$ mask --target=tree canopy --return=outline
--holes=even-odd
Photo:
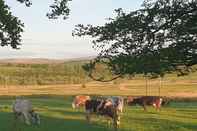
[[[197,63],[197,0],[145,0],[140,9],[126,13],[121,9],[115,10],[117,14],[115,18],[110,18],[108,22],[103,26],[83,25],[81,24],[77,25],[73,32],[73,35],[80,36],[91,36],[93,39],[94,48],[101,50],[98,57],[83,67],[91,74],[89,75],[93,78],[93,73],[96,68],[96,64],[100,63],[104,64],[111,73],[116,76],[114,79],[124,75],[149,74],[156,76],[160,75],[161,76],[168,72],[174,71],[178,71],[181,75],[191,71],[191,67]],[[17,48],[21,41],[21,34],[23,31],[24,24],[16,17],[12,15],[8,5],[6,5],[5,0],[0,0],[0,42],[1,46],[9,45],[13,48]],[[68,7],[68,2],[72,0],[54,0],[54,3],[50,7],[51,11],[46,14],[49,19],[56,19],[63,16],[63,19],[67,19],[70,11]],[[15,0],[29,7],[32,3],[31,0]],[[94,80],[104,81],[104,78],[100,77]]]
[[[20,19],[15,16],[13,16],[8,5],[6,4],[4,0],[0,0],[0,45],[3,46],[10,45],[12,48],[17,49],[18,49],[18,47],[21,43],[21,34],[23,31],[24,25]],[[67,5],[70,0],[54,0],[54,2],[51,6],[50,4],[51,11],[46,14],[49,19],[56,19],[62,16],[63,16],[63,19],[67,19],[67,18],[69,14],[70,10]],[[30,0],[15,0],[21,3],[23,3],[28,7],[30,7],[32,5],[32,1]]]
[[[94,48],[101,50],[99,56],[89,64],[85,66],[85,69],[90,72],[91,77],[97,63],[103,63],[108,66],[108,68],[116,77],[114,79],[124,75],[149,74],[156,76],[163,76],[166,72],[177,71],[182,75],[191,71],[191,67],[197,63],[197,0],[146,0],[140,9],[126,13],[121,9],[116,9],[117,16],[114,18],[110,18],[106,24],[102,26],[84,25],[80,24],[76,26],[73,35],[80,36],[91,36],[93,39]],[[100,81],[105,81],[104,78],[94,78]]]

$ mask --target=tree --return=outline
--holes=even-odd
[[[90,36],[94,39],[93,41],[94,47],[100,49],[100,53],[98,57],[89,64],[83,67],[88,71],[90,71],[90,77],[95,69],[97,63],[105,64],[110,71],[116,76],[114,79],[124,75],[146,74],[150,74],[153,76],[163,75],[167,72],[176,71],[178,70],[181,74],[184,74],[191,71],[191,67],[197,63],[197,0],[145,0],[141,8],[126,14],[122,9],[116,9],[117,17],[109,19],[109,22],[102,26],[96,26],[88,25],[86,26],[79,24],[74,31],[73,34],[79,36]],[[2,46],[9,45],[14,48],[17,48],[21,41],[21,31],[22,33],[24,24],[16,17],[11,14],[9,7],[5,4],[4,0],[0,0],[0,42]],[[70,0],[54,0],[54,2],[51,6],[51,12],[47,13],[48,19],[56,19],[62,16],[66,19],[70,11],[67,5]],[[21,3],[23,3],[27,6],[31,6],[31,0],[15,0]],[[104,80],[104,78],[99,78],[96,80]]]
[[[18,47],[21,43],[21,34],[23,31],[24,25],[18,17],[13,16],[8,5],[5,4],[4,0],[0,0],[0,45],[3,46],[10,45],[12,48],[17,49],[18,49]],[[63,19],[67,19],[68,16],[70,11],[68,7],[67,6],[68,2],[72,0],[54,0],[54,3],[50,6],[51,10],[51,12],[47,13],[47,17],[50,19],[56,19],[62,16],[63,16]],[[23,3],[28,7],[32,5],[32,4],[31,0],[15,0],[21,3]]]
[[[103,81],[109,81],[102,78],[95,78],[92,74],[95,69],[95,65],[98,63],[104,63],[116,77],[114,79],[125,75],[146,74],[151,74],[151,76],[163,76],[166,72],[177,71],[182,75],[191,71],[191,67],[197,63],[197,0],[146,0],[140,9],[126,14],[122,9],[116,9],[117,17],[109,19],[109,22],[102,26],[97,26],[89,25],[85,26],[81,24],[77,25],[72,35],[80,36],[91,36],[93,39],[94,48],[101,50],[97,58],[84,67],[90,74],[90,76],[96,80]]]

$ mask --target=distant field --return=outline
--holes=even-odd
[[[82,68],[82,65],[87,61],[80,61],[74,62],[76,61],[68,61],[70,62],[54,63],[46,63],[42,64],[34,63],[30,63],[26,64],[22,63],[0,63],[0,85],[4,86],[9,85],[44,85],[65,84],[76,84],[85,82],[90,80]]]
[[[12,98],[0,98],[0,131],[112,131],[112,128],[107,127],[107,123],[106,119],[102,118],[98,118],[94,117],[92,124],[88,124],[85,120],[84,113],[83,109],[77,110],[73,110],[71,107],[71,103],[72,97],[70,96],[62,97],[64,96],[55,96],[47,97],[41,96],[39,97],[29,98],[33,103],[36,110],[41,116],[41,126],[27,126],[20,122],[14,123],[13,116],[11,112],[11,108]],[[121,122],[120,131],[195,131],[197,128],[197,102],[173,102],[166,107],[162,107],[162,111],[158,112],[151,107],[148,108],[148,112],[144,112],[141,107],[137,106],[131,107],[126,107],[123,114],[121,116]]]
[[[36,60],[38,61],[33,60],[28,62],[24,60],[22,60],[15,62],[9,63],[5,60],[4,62],[0,61],[0,95],[13,95],[11,96],[20,95],[31,95],[36,94],[43,95],[41,94],[62,95],[90,94],[105,95],[130,95],[134,96],[139,95],[156,95],[167,96],[190,97],[197,97],[197,72],[192,73],[186,76],[178,77],[174,74],[169,74],[164,77],[162,81],[159,79],[152,79],[147,81],[141,76],[137,76],[132,78],[119,79],[111,82],[105,83],[92,81],[88,76],[86,72],[83,70],[82,65],[89,61],[69,61],[65,62],[61,61],[56,61],[54,64],[53,61],[43,60]],[[35,63],[42,61],[42,64]],[[106,75],[108,73],[103,73]]]
[[[10,85],[5,87],[3,86],[0,87],[0,95],[16,96],[23,95],[71,95],[84,94],[95,95],[93,94],[100,95],[128,95],[135,96],[148,95],[157,96],[180,97],[197,97],[197,81],[193,79],[189,80],[183,79],[184,80],[170,79],[165,79],[162,81],[162,85],[159,91],[160,84],[160,80],[158,79],[153,80],[149,80],[147,86],[147,92],[146,89],[146,84],[145,80],[139,80],[141,79],[137,80],[127,80],[119,83],[109,82],[111,83],[90,82],[85,84],[75,84],[53,85],[42,85],[44,86],[38,85],[30,86],[26,85],[12,86]]]
[[[88,62],[88,60],[76,61],[67,61],[65,62],[61,61],[62,62],[57,61],[53,62],[54,61],[45,62],[48,60],[42,60],[42,61],[39,65],[40,60],[29,60],[29,62],[22,60],[18,61],[20,62],[14,63],[10,63],[2,62],[0,59],[0,85],[6,87],[6,86],[15,85],[19,85],[23,86],[30,85],[36,86],[45,85],[54,85],[75,84],[85,84],[93,81],[89,78],[87,73],[83,70],[82,66],[86,63]],[[177,75],[173,74],[169,74],[164,77],[164,80],[166,84],[174,82],[189,81],[192,83],[197,83],[197,72],[195,73],[191,73],[190,75],[182,77],[177,77]],[[106,78],[111,77],[111,74],[107,71],[101,66],[97,66],[98,69]],[[132,80],[142,80],[138,82],[142,83],[141,84],[145,83],[144,78],[139,75],[134,77],[133,76]],[[113,83],[118,84],[125,83],[125,80],[132,79],[130,78],[123,78],[125,79],[117,80],[113,81]]]

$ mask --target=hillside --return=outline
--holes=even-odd
[[[87,74],[83,69],[82,66],[89,61],[90,58],[81,58],[77,59],[64,60],[42,59],[8,59],[0,60],[0,85],[42,85],[73,84],[83,84],[88,82],[92,82],[92,79],[89,78]],[[197,73],[194,72],[187,76],[179,77],[178,77],[174,74],[170,74],[166,75],[164,79],[172,81],[175,80],[182,82],[180,81],[190,81],[194,83],[197,83]],[[139,80],[143,80],[145,79],[141,76],[137,76],[132,78],[132,79]],[[122,83],[123,79],[114,81],[112,82],[116,83]],[[109,75],[101,68],[103,74],[108,77]],[[129,79],[125,78],[126,82]]]
[[[0,64],[9,64],[7,63],[14,64],[58,64],[66,62],[75,61],[85,61],[90,60],[96,57],[93,56],[89,56],[91,57],[81,57],[77,58],[65,59],[55,59],[39,58],[22,58],[6,59],[0,59]]]

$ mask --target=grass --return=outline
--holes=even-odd
[[[92,81],[88,76],[87,71],[86,73],[82,67],[84,64],[88,62],[89,61],[83,60],[85,61],[70,61],[63,63],[57,63],[39,64],[27,63],[21,64],[7,63],[9,64],[4,63],[0,63],[0,85],[4,86],[11,85],[47,85],[68,84],[81,84],[89,82],[93,82]],[[174,82],[184,80],[188,80],[196,82],[197,72],[193,72],[186,76],[180,77],[178,78],[175,72],[171,74],[167,74],[164,78],[164,79],[169,81],[170,82]],[[94,74],[97,76],[101,75],[105,77],[106,78],[110,78],[111,76],[107,70],[101,66],[98,66],[97,69],[98,72]],[[140,75],[136,75],[133,79],[138,79],[140,80],[145,79]],[[119,80],[117,80],[113,83],[122,83],[122,78],[119,82]],[[123,79],[125,80],[130,79],[127,77]]]
[[[89,82],[84,85],[85,84],[77,84],[47,85],[33,85],[35,86],[29,85],[22,86],[12,85],[14,86],[9,85],[5,87],[0,87],[0,96],[3,95],[13,96],[20,95],[52,95],[74,95],[78,94],[105,95],[128,95],[137,96],[146,95],[146,85],[145,80],[141,79],[134,79],[132,80],[127,80],[120,83],[119,84],[111,82],[107,83],[95,82]],[[165,78],[162,82],[162,86],[160,91],[160,95],[162,96],[175,97],[197,97],[197,82],[196,80],[192,80],[186,79],[182,80],[176,79],[177,80],[172,80]],[[149,80],[148,82],[147,95],[157,96],[159,95],[159,91],[160,83],[159,79],[155,79],[153,80]]]
[[[43,96],[39,96],[35,97],[31,97],[27,98],[32,101],[34,106],[36,110],[41,116],[41,126],[28,126],[20,122],[14,123],[13,116],[11,112],[11,105],[14,98],[0,98],[0,131],[112,131],[112,128],[107,127],[107,123],[106,119],[94,116],[92,124],[88,124],[85,120],[84,113],[83,109],[77,110],[73,110],[71,107],[72,96],[51,96],[47,97]],[[138,106],[130,107],[125,107],[124,113],[121,116],[121,122],[120,131],[195,131],[197,128],[197,102],[172,102],[169,106],[163,107],[160,112],[156,111],[151,107],[148,108],[148,112],[144,112],[142,108]]]
[[[92,124],[88,124],[85,120],[83,109],[77,110],[72,110],[71,105],[72,98],[70,95],[84,94],[93,95],[126,95],[139,96],[146,95],[146,82],[143,77],[137,76],[131,79],[119,79],[113,82],[103,83],[91,81],[81,67],[85,62],[67,62],[69,63],[57,64],[0,64],[0,96],[6,95],[7,97],[0,97],[0,131],[112,131],[112,129],[107,126],[107,121],[103,118],[94,117]],[[121,116],[121,122],[120,131],[195,131],[197,127],[197,72],[196,72],[184,77],[178,77],[174,74],[169,74],[164,77],[162,81],[162,86],[159,95],[160,79],[153,79],[148,81],[147,95],[159,96],[158,95],[170,97],[178,97],[176,100],[166,107],[162,108],[162,111],[158,112],[151,107],[148,108],[148,112],[144,112],[142,108],[138,106],[130,107],[125,107],[125,111]],[[32,101],[36,110],[41,116],[41,126],[28,126],[20,122],[14,122],[13,115],[11,112],[11,107],[14,97],[9,97],[10,96],[20,96],[23,95]],[[38,95],[35,97],[29,97],[29,95]]]
[[[48,64],[0,64],[0,84],[3,85],[47,85],[62,84],[81,83],[84,81],[89,79],[85,72],[82,68],[82,65],[87,62],[85,61],[80,61],[76,62],[71,62]]]

